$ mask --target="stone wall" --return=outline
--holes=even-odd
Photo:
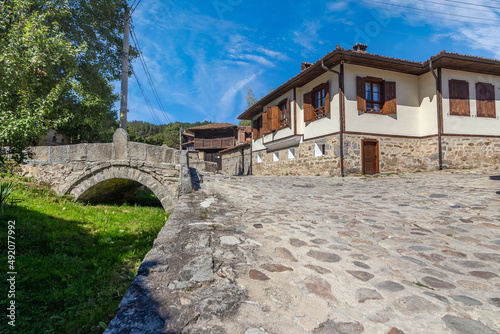
[[[398,172],[406,172],[438,169],[439,163],[437,136],[426,138],[408,138],[345,134],[344,139],[344,166],[346,174],[361,174],[362,170],[361,159],[361,147],[363,139],[374,139],[378,141],[379,149],[379,168],[381,173]],[[298,147],[269,152],[263,151],[253,153],[253,162],[252,171],[254,175],[320,175],[324,176],[333,175],[340,175],[340,159],[339,136],[335,135],[319,139],[302,142]],[[448,168],[471,168],[500,166],[500,138],[461,137],[453,136],[443,136],[443,167]],[[317,147],[320,147],[324,145],[325,154],[321,156],[316,156]]]
[[[469,168],[500,167],[500,138],[469,137],[461,136],[443,136],[442,140],[443,150],[443,164],[449,168]]]
[[[250,145],[244,145],[235,147],[235,148],[221,152],[222,162],[222,168],[221,172],[225,174],[232,175],[249,175],[250,163]]]

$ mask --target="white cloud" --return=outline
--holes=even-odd
[[[319,20],[310,20],[305,22],[299,30],[293,31],[293,41],[303,47],[302,55],[305,55],[310,52],[315,50],[314,45],[319,39],[318,31],[323,26]]]

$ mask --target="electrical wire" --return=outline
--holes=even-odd
[[[131,32],[132,38],[135,44],[139,51],[139,55],[140,61],[152,90],[155,98],[161,111],[163,116],[167,123],[171,123],[166,112],[162,102],[160,98],[152,77],[146,62],[143,55],[142,50],[136,36],[135,30],[133,26],[130,27],[132,27]]]
[[[363,0],[361,1],[379,4],[396,7],[419,11],[432,13],[446,15],[450,15],[455,17],[459,17],[478,20],[484,21],[484,18],[475,17],[464,15],[445,13],[439,11],[422,9],[406,6],[394,4],[387,3],[379,1],[371,0]],[[496,20],[497,24],[500,24],[500,22]]]
[[[455,8],[461,8],[470,10],[475,11],[485,12],[489,13],[493,13],[494,12],[490,9],[474,9],[469,7],[456,5],[457,4],[449,4],[438,2],[426,0],[418,0],[421,2],[429,3],[437,5],[447,6]],[[500,7],[497,8],[500,9]],[[449,0],[444,0],[447,1]],[[462,3],[461,1],[460,3]]]
[[[132,7],[131,5],[132,10],[131,8],[131,11],[130,15],[132,15],[137,8],[140,3],[142,0],[138,0],[137,5],[136,3],[135,7]],[[134,2],[135,4],[135,1]]]
[[[473,24],[489,26],[493,26],[497,27],[500,23],[487,23],[483,21],[484,22],[474,22],[468,21],[449,18],[446,18],[447,21],[451,21],[470,24]],[[413,15],[418,16],[435,19],[439,20],[443,20],[443,17],[426,15],[426,14],[415,13],[411,13],[411,14],[406,11],[403,10],[391,9],[391,12],[397,12],[409,15]],[[376,3],[380,4],[389,5],[391,4],[388,4],[376,1],[368,0],[363,0],[361,1],[368,2]],[[436,12],[434,13],[445,15],[454,15],[452,14],[444,13],[440,12]],[[411,7],[405,7],[410,9],[419,10]],[[377,6],[374,6],[374,8],[377,8]],[[397,5],[391,5],[394,6],[399,6]],[[379,6],[378,6],[379,9],[381,7]]]
[[[445,1],[457,3],[466,4],[471,6],[475,6],[489,8],[496,9],[500,9],[500,7],[490,6],[486,5],[482,5],[471,3],[466,2],[462,1],[454,0],[443,0]]]
[[[155,124],[160,124],[153,111],[152,105],[146,95],[141,83],[140,82],[136,74],[135,75],[135,71],[132,71],[132,73],[139,87],[151,116],[152,116],[153,122],[155,122]]]

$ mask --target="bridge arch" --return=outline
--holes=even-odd
[[[65,194],[70,194],[75,201],[84,200],[96,194],[107,194],[118,191],[134,184],[143,185],[152,191],[161,203],[164,209],[168,211],[174,206],[178,193],[178,182],[172,181],[165,181],[161,182],[156,176],[136,168],[126,165],[111,165],[82,175],[76,180],[72,182],[62,191]]]

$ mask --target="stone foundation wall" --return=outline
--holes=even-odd
[[[500,138],[467,137],[465,136],[442,136],[443,154],[443,164],[448,168],[477,168],[500,167]]]
[[[222,168],[221,172],[225,174],[232,175],[248,175],[250,167],[250,146],[246,146],[244,147],[235,149],[228,152],[221,152],[222,160]]]
[[[439,168],[439,160],[437,136],[426,138],[408,138],[354,135],[346,134],[344,138],[344,166],[346,174],[361,174],[362,170],[361,149],[363,139],[374,139],[378,141],[379,151],[379,173],[402,172],[409,172],[421,170],[434,170]],[[301,143],[298,147],[292,148],[295,152],[295,159],[288,159],[288,149],[271,152],[262,151],[253,153],[253,175],[320,175],[324,176],[333,175],[340,175],[340,159],[339,136],[335,135],[316,140],[312,140]],[[443,164],[445,168],[471,168],[500,166],[500,138],[491,138],[452,136],[443,136]],[[325,155],[319,157],[315,156],[315,145],[325,145]],[[274,152],[278,155],[279,161],[275,161]]]
[[[261,151],[253,153],[253,162],[252,171],[254,175],[320,175],[324,176],[340,174],[340,164],[339,137],[338,135],[312,140],[301,143],[298,147],[289,148],[272,152]],[[325,145],[325,155],[318,157],[315,156],[315,145]],[[290,149],[294,155],[293,159],[288,158]],[[274,161],[276,153],[279,161]]]

